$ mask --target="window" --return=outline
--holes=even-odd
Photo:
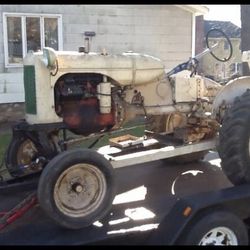
[[[241,71],[241,63],[235,62],[237,63],[232,63],[230,66],[231,75],[232,74],[234,74],[242,72]]]
[[[233,75],[236,71],[237,73],[237,63],[232,63],[232,65],[231,63],[229,67],[231,72]]]
[[[56,50],[62,50],[62,20],[61,15],[55,14],[56,15],[48,14],[33,14],[3,13],[4,42],[5,56],[5,67],[13,67],[22,66],[23,58],[29,50],[37,51],[41,50],[45,46],[54,48]]]
[[[229,49],[229,45],[228,41],[224,41],[224,50],[228,50]]]

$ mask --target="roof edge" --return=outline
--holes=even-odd
[[[180,8],[190,12],[194,14],[195,16],[204,15],[208,13],[209,12],[209,8],[203,5],[174,5]]]

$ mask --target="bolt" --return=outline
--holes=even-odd
[[[82,193],[83,187],[80,185],[78,185],[76,188],[76,192],[80,193],[81,191]]]
[[[82,185],[78,183],[74,183],[72,186],[72,190],[76,192],[77,193],[81,193],[83,190],[83,186]]]

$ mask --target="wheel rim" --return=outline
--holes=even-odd
[[[231,229],[224,227],[218,227],[211,230],[203,236],[200,242],[199,241],[199,245],[238,245],[238,243],[237,238],[235,234]]]
[[[61,174],[56,182],[54,189],[54,198],[57,208],[64,214],[71,217],[80,217],[85,216],[95,211],[100,205],[104,199],[107,188],[105,177],[101,171],[95,166],[90,164],[81,164],[83,163],[74,165],[67,169]]]
[[[37,153],[35,146],[31,140],[27,139],[21,144],[17,152],[17,164],[20,165],[26,165],[31,163]]]

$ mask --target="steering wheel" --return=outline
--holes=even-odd
[[[232,56],[233,52],[233,49],[232,44],[229,38],[222,30],[214,28],[214,29],[209,30],[206,35],[206,45],[210,50],[212,45],[209,44],[209,34],[212,38],[211,34],[216,34],[217,32],[217,38],[225,39],[225,43],[226,41],[228,44],[228,56],[223,58],[218,57],[215,53],[211,50],[210,53],[216,60],[223,62],[229,61]]]

